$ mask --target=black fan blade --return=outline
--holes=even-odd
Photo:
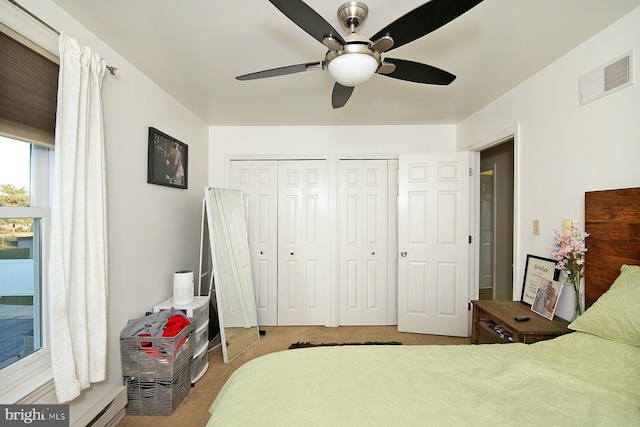
[[[431,0],[401,17],[371,37],[370,40],[375,41],[386,35],[390,36],[394,39],[394,43],[390,50],[411,42],[437,29],[458,17],[484,0]]]
[[[242,81],[273,77],[297,73],[306,71],[310,68],[314,68],[322,69],[322,62],[315,62],[311,63],[300,64],[282,67],[261,71],[239,76],[235,78]]]
[[[292,21],[321,43],[325,37],[332,37],[342,44],[346,43],[342,36],[321,16],[314,10],[301,0],[268,0],[277,8]]]
[[[393,72],[386,74],[379,74],[381,75],[403,80],[419,83],[441,85],[448,85],[456,79],[456,76],[448,72],[432,66],[424,64],[406,60],[391,58],[385,58],[384,62],[395,64],[396,68]]]
[[[346,104],[350,97],[355,87],[349,87],[341,85],[336,82],[333,89],[332,96],[332,105],[334,109],[341,108]]]

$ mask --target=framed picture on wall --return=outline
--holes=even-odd
[[[538,289],[541,279],[557,280],[559,276],[560,271],[556,269],[557,262],[555,260],[528,254],[525,267],[524,280],[522,289],[521,300],[522,303],[530,306],[532,305]]]
[[[188,184],[188,146],[174,138],[152,127],[149,127],[148,140],[148,167],[147,182],[154,184],[184,189],[186,189]]]
[[[542,278],[539,283],[533,302],[531,306],[531,310],[540,315],[552,321],[553,319],[563,286],[563,284],[554,280]]]

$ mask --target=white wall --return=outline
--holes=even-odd
[[[640,87],[636,70],[636,84],[580,107],[578,103],[578,78],[583,75],[634,48],[637,68],[640,43],[640,7],[508,93],[462,122],[458,126],[458,149],[489,140],[503,130],[520,125],[518,162],[516,166],[517,182],[517,228],[515,232],[521,244],[516,256],[520,266],[516,273],[518,287],[513,296],[520,296],[524,264],[527,253],[550,258],[554,229],[561,230],[563,219],[576,219],[584,228],[584,195],[586,191],[632,187],[640,186],[638,163],[640,157]],[[557,313],[563,317],[571,317],[573,292],[566,287]],[[540,236],[532,235],[532,222],[535,218],[540,220]]]
[[[208,126],[140,72],[107,45],[49,0],[24,0],[20,3],[56,29],[91,47],[111,65],[121,69],[117,79],[106,73],[103,85],[107,181],[109,260],[108,355],[107,379],[86,391],[70,405],[71,425],[114,386],[122,384],[119,341],[119,334],[128,319],[142,316],[156,304],[169,297],[173,272],[179,269],[198,269],[201,214],[203,190],[207,183]],[[188,145],[188,191],[146,183],[148,127],[155,127]]]
[[[332,155],[343,155],[378,154],[387,155],[391,158],[399,154],[455,151],[456,130],[454,124],[430,126],[326,126],[292,127],[210,127],[209,164],[209,185],[219,187],[226,186],[226,174],[225,170],[226,160],[231,157],[257,157],[272,156],[272,158],[284,158],[296,155],[302,157],[315,155],[325,157]]]

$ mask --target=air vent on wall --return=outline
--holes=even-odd
[[[615,59],[580,77],[579,82],[579,104],[582,105],[619,90],[633,84],[633,52],[629,51],[622,56]]]

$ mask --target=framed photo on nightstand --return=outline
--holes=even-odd
[[[556,269],[557,263],[555,260],[528,254],[525,267],[525,271],[521,297],[521,302],[529,306],[533,304],[541,279],[557,280],[559,276],[560,271]]]
[[[553,319],[563,286],[563,284],[554,280],[542,278],[544,279],[541,279],[532,305],[531,310],[544,317],[552,321]]]

